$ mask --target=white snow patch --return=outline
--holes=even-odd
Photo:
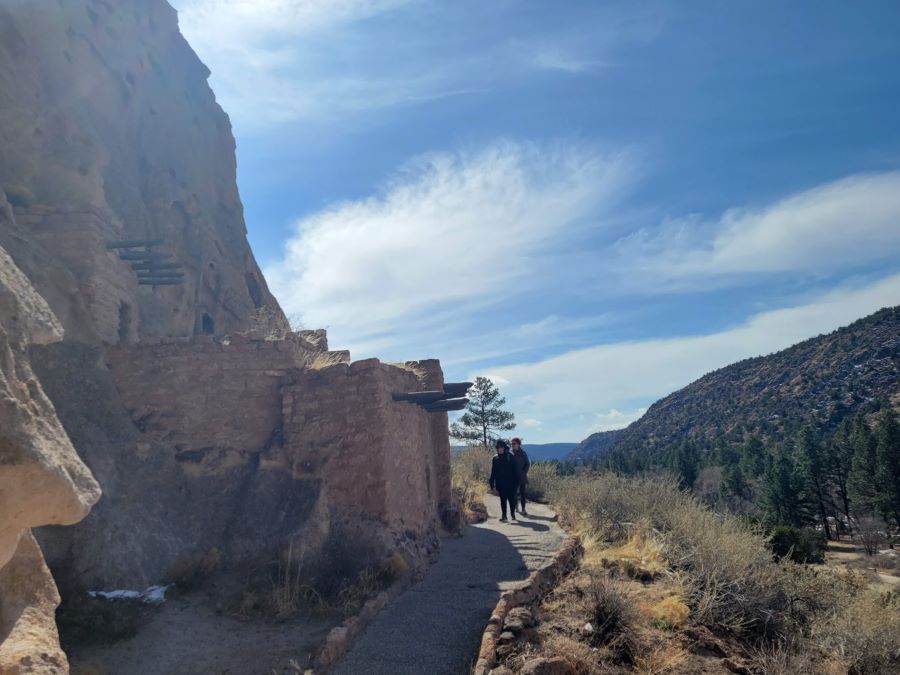
[[[147,588],[142,591],[126,590],[100,591],[89,591],[88,595],[92,597],[101,597],[110,600],[124,599],[135,600],[148,604],[156,605],[161,604],[165,601],[165,594],[170,585],[155,585]]]

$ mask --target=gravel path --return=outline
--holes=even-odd
[[[565,537],[549,508],[536,504],[529,505],[530,517],[523,517],[519,523],[500,523],[498,497],[487,495],[489,517],[487,522],[467,528],[464,537],[445,541],[439,558],[425,578],[401,595],[376,618],[334,670],[335,675],[466,675],[475,660],[481,635],[502,590],[527,577],[528,573],[546,563],[560,546]]]

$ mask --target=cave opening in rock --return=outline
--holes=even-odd
[[[202,317],[201,323],[202,333],[205,334],[210,335],[214,334],[214,320],[208,314],[204,313]]]
[[[262,294],[259,282],[254,274],[250,272],[246,272],[245,277],[245,282],[250,296],[256,308],[260,308],[263,304],[262,298]]]
[[[131,307],[128,303],[121,302],[119,306],[118,319],[118,336],[120,344],[128,341],[131,329],[132,319],[132,314]]]

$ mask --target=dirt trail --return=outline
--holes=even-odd
[[[377,617],[334,670],[335,675],[460,675],[466,673],[475,659],[481,635],[501,592],[550,560],[566,537],[549,508],[535,504],[527,507],[532,516],[523,518],[517,523],[500,523],[498,498],[489,495],[487,499],[490,518],[486,523],[468,527],[462,538],[445,541],[440,557],[424,579],[400,596]]]

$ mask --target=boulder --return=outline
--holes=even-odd
[[[60,596],[29,528],[47,524],[72,524],[85,517],[100,495],[100,488],[77,455],[32,370],[26,349],[29,344],[45,344],[62,338],[62,330],[54,314],[4,249],[0,247],[0,597],[0,673],[60,673],[66,670],[66,659],[59,647],[54,614]]]

